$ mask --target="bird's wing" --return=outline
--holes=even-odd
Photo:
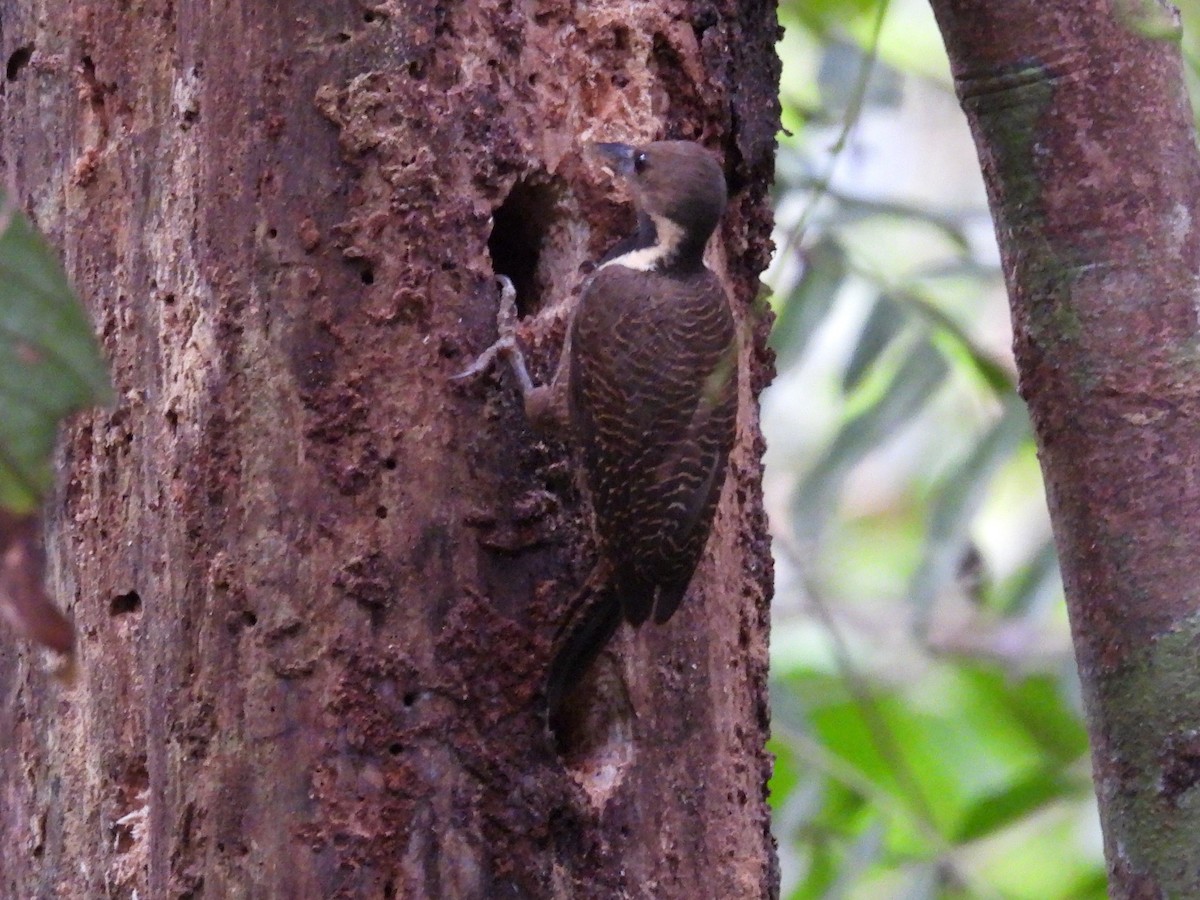
[[[615,268],[602,270],[584,295],[574,325],[570,397],[572,425],[583,452],[586,477],[595,510],[602,552],[609,556],[626,617],[637,625],[653,612],[656,621],[665,621],[679,604],[703,547],[722,484],[735,429],[737,365],[734,323],[720,282],[706,270],[686,280]]]

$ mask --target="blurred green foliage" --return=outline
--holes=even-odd
[[[51,457],[59,421],[69,413],[111,398],[108,374],[87,316],[70,288],[58,258],[17,207],[0,190],[0,506],[22,514],[34,511],[50,488],[53,478]]]
[[[770,273],[779,377],[763,400],[768,444],[766,491],[775,534],[777,591],[772,641],[775,773],[771,792],[786,898],[1104,898],[1106,887],[1102,843],[1092,790],[1086,736],[1058,571],[1030,427],[1015,386],[1006,298],[977,161],[953,92],[941,40],[925,0],[782,0],[784,128],[778,164],[776,258]]]

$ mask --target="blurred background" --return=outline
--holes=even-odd
[[[1007,302],[977,160],[927,0],[781,0],[783,124],[776,191],[777,257],[766,277],[777,319],[773,337],[780,375],[762,399],[768,444],[766,494],[774,533],[777,580],[772,639],[774,777],[772,799],[785,898],[1106,898],[1102,841],[1092,790],[1086,736],[1058,570],[1030,426],[1016,390]],[[1197,58],[1193,29],[1200,0],[1183,4],[1189,62]],[[1139,24],[1166,40],[1179,39],[1158,6],[1157,17]]]

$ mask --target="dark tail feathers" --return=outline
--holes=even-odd
[[[590,579],[573,602],[569,617],[555,640],[554,655],[548,671],[546,692],[551,724],[556,721],[563,699],[583,677],[614,634],[621,621],[621,606],[616,596],[605,586],[598,586]]]

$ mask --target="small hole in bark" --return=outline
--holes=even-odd
[[[456,34],[453,26],[448,17],[445,4],[439,4],[435,6],[435,13],[439,16],[439,21],[434,31],[435,38],[448,35],[452,36]]]
[[[110,602],[110,615],[115,616],[135,613],[139,611],[141,607],[141,599],[139,595],[136,591],[131,591],[126,593],[116,595]]]
[[[372,24],[378,21],[381,17],[375,10],[366,10],[363,14],[363,21],[368,24]]]
[[[276,228],[273,227],[268,229],[267,234],[268,238],[273,239],[277,238],[278,232]]]
[[[168,292],[163,296],[162,301],[165,305],[173,305],[176,301],[176,294]]]
[[[700,13],[692,23],[693,31],[698,39],[702,37],[705,31],[714,26],[718,23],[718,17],[716,11],[709,9]]]
[[[375,279],[373,269],[369,266],[365,266],[360,272],[360,276],[361,280],[364,285],[373,285]]]
[[[397,460],[393,457],[387,457],[383,462],[383,468],[389,471],[394,471],[397,467]]]
[[[1200,783],[1200,733],[1190,731],[1180,734],[1173,734],[1169,736],[1160,758],[1161,771],[1159,793],[1173,805],[1178,807],[1182,796],[1195,790]]]
[[[117,854],[124,854],[130,851],[134,844],[132,827],[126,823],[121,825],[114,825],[114,833],[115,835],[114,848]]]
[[[459,345],[447,335],[443,335],[439,343],[438,352],[439,356],[445,359],[457,359],[461,357],[463,348]]]
[[[403,747],[401,743],[397,742],[394,742],[389,745],[388,750],[389,753],[394,756],[399,755],[403,752]]]
[[[388,510],[386,506],[381,505],[376,507],[375,513],[376,517],[382,520],[388,518]]]
[[[411,708],[417,701],[418,697],[418,693],[414,691],[409,691],[404,694],[402,701],[405,707]]]
[[[542,294],[547,287],[538,276],[547,236],[560,215],[561,190],[553,183],[543,180],[518,181],[493,216],[493,229],[488,245],[495,273],[509,276],[516,290],[519,313],[524,316],[537,311],[542,305]]]
[[[349,32],[341,31],[336,36],[336,40],[340,43],[345,43],[351,41],[351,36]]]
[[[242,613],[242,620],[245,626],[251,628],[257,626],[258,620],[256,615],[253,611],[247,610]]]
[[[18,79],[22,70],[30,61],[35,47],[31,44],[17,48],[8,59],[6,67],[6,77],[8,81],[12,82]]]
[[[396,895],[394,882],[392,880],[388,880],[383,887],[383,894],[384,900],[395,900]]]
[[[419,61],[415,60],[409,63],[407,67],[408,72],[411,77],[416,80],[420,80],[424,78],[425,73],[423,64]]]

